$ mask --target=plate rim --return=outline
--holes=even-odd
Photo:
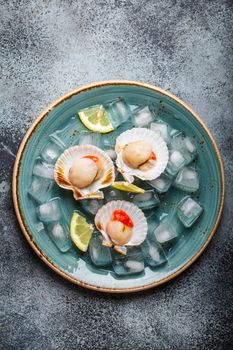
[[[192,110],[186,103],[168,91],[154,85],[142,82],[130,80],[106,80],[83,85],[74,89],[55,100],[38,115],[29,128],[21,141],[16,157],[13,170],[12,181],[12,194],[15,213],[21,229],[30,246],[43,262],[58,274],[67,280],[82,287],[96,291],[112,293],[131,293],[146,290],[160,285],[171,280],[182,273],[194,263],[204,251],[210,242],[218,226],[221,217],[225,195],[225,182],[223,162],[221,155],[215,140],[205,123],[197,113]],[[70,275],[62,270],[51,261],[42,251],[33,239],[24,221],[24,217],[20,209],[20,203],[18,193],[18,177],[20,169],[22,156],[23,156],[24,150],[36,127],[48,114],[51,110],[61,103],[70,98],[74,95],[96,88],[108,86],[109,85],[129,85],[146,88],[153,91],[158,92],[170,98],[180,105],[193,115],[201,125],[209,136],[214,148],[218,159],[221,176],[221,196],[219,209],[214,226],[207,239],[196,254],[180,268],[168,276],[149,284],[136,287],[124,288],[101,287],[97,285],[87,283],[77,278]]]

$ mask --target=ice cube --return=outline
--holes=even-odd
[[[85,199],[81,201],[80,200],[80,204],[84,211],[90,215],[96,215],[97,211],[104,205],[104,200],[100,199]]]
[[[111,252],[110,248],[106,247],[102,245],[103,238],[102,237],[99,233],[94,233],[92,238],[89,244],[89,253],[92,261],[94,265],[101,266],[107,266],[111,264],[112,263],[112,259]]]
[[[173,138],[178,136],[182,134],[182,132],[180,130],[176,129],[172,128],[174,129],[171,129],[170,133],[170,137]]]
[[[198,190],[199,188],[199,175],[197,171],[192,168],[186,167],[184,167],[177,175],[177,176],[174,182],[174,186],[187,192],[194,192]]]
[[[127,251],[127,255],[124,255],[119,253],[115,251],[114,250],[112,254],[113,262],[113,268],[114,272],[118,275],[124,276],[139,273],[143,271],[145,266],[143,256],[140,247],[128,247]]]
[[[29,195],[36,201],[39,203],[42,203],[48,201],[51,196],[51,193],[54,183],[51,179],[41,178],[34,176],[33,175],[32,180],[30,187],[28,191]]]
[[[47,225],[47,231],[49,236],[54,243],[61,252],[65,252],[69,250],[71,248],[72,244],[70,239],[69,228],[66,224],[58,222],[54,222],[56,223],[51,223]]]
[[[172,240],[173,239],[178,236],[178,234],[171,223],[168,216],[164,218],[154,232],[154,235],[157,241],[162,244]]]
[[[114,148],[115,148],[115,137],[114,139],[112,138],[108,139],[110,138],[103,137],[101,147],[102,150],[109,155],[110,158],[114,161],[116,159],[117,155]]]
[[[186,162],[186,161],[182,153],[178,150],[174,150],[170,151],[168,164],[166,170],[170,175],[174,175],[181,169],[185,166]]]
[[[93,140],[92,136],[87,132],[88,133],[82,133],[79,140],[79,145],[81,145],[92,144]]]
[[[158,218],[156,214],[157,210],[155,212],[154,208],[150,209],[152,210],[144,211],[144,215],[145,214],[148,226],[147,239],[154,239],[154,231],[159,224],[159,222]]]
[[[104,149],[105,153],[107,153],[110,158],[114,161],[117,157],[117,155],[115,151],[116,150],[109,148],[111,149]]]
[[[132,194],[128,195],[132,198],[133,196],[133,202],[140,208],[146,210],[150,209],[159,205],[159,201],[160,203],[158,196],[153,188],[149,190],[146,190],[145,193],[141,194],[132,195],[134,194]]]
[[[122,191],[114,189],[110,187],[103,189],[104,195],[104,200],[106,203],[113,200],[122,200],[123,198],[123,196]]]
[[[116,128],[120,125],[128,120],[131,116],[131,109],[123,98],[119,98],[111,102],[107,105],[105,105],[105,108],[109,115],[111,122],[114,128]]]
[[[36,230],[38,231],[36,232],[40,232],[44,230],[45,228],[44,224],[41,222],[39,222],[34,225]]]
[[[174,137],[173,138],[171,144],[171,148],[177,150],[181,152],[185,159],[187,165],[188,164],[196,157],[197,152],[196,147],[194,143],[191,139],[190,137],[184,136],[183,134],[179,134]]]
[[[54,179],[54,166],[50,164],[48,164],[44,162],[39,159],[37,159],[33,168],[33,174],[39,176],[37,177],[41,177],[49,179]]]
[[[101,147],[101,137],[100,133],[94,132],[82,131],[80,134],[79,141],[79,145],[88,145],[86,144],[92,145],[97,147]]]
[[[166,256],[162,247],[159,243],[154,240],[152,241],[147,239],[143,242],[141,247],[145,262],[150,266],[153,267],[158,266],[166,262]]]
[[[115,145],[115,140],[111,135],[111,137],[104,135],[104,137],[102,139],[102,147],[100,148],[114,149]]]
[[[169,215],[168,214],[168,213],[161,211],[160,211],[156,213],[156,216],[159,221],[160,222]]]
[[[60,199],[58,198],[53,198],[48,202],[40,205],[37,209],[37,213],[39,220],[45,223],[53,222],[58,221],[60,220],[61,216]]]
[[[130,104],[130,108],[132,112],[141,106],[138,105]]]
[[[184,139],[184,143],[188,151],[193,154],[196,152],[196,147],[192,140],[188,137],[186,136]]]
[[[170,223],[170,224],[175,231],[176,231],[177,235],[179,235],[183,232],[184,228],[178,216],[177,210],[177,206],[174,206],[169,212],[167,217]]]
[[[136,272],[140,271],[142,267],[142,263],[141,261],[129,260],[125,263],[125,266],[131,270],[132,271]]]
[[[77,140],[77,136],[78,132],[77,130],[78,126],[78,120],[76,115],[74,116],[72,116],[67,122],[66,120],[66,124],[64,128],[57,130],[53,133],[49,135],[49,138],[59,145],[64,149],[72,145],[76,144]]]
[[[167,124],[161,121],[157,121],[157,122],[152,123],[150,127],[151,129],[152,130],[158,133],[159,133],[159,134],[167,144],[169,140],[168,128]]]
[[[62,153],[64,149],[61,145],[57,144],[55,141],[51,140],[48,144],[47,143],[43,149],[42,148],[41,155],[42,159],[47,163],[52,164],[50,163],[55,163],[57,159]]]
[[[140,107],[134,110],[132,116],[132,121],[135,127],[145,127],[149,125],[152,121],[153,119],[153,115],[148,106],[144,107]]]
[[[157,190],[157,192],[162,193],[167,192],[170,187],[172,183],[173,177],[169,174],[165,172],[164,172],[157,178],[153,180],[147,182],[151,185],[151,186]]]
[[[190,197],[186,197],[179,203],[178,207],[177,212],[179,218],[185,227],[190,227],[199,217],[203,211],[203,210],[202,206],[193,199]]]

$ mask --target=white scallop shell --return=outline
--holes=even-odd
[[[65,150],[63,154],[59,158],[56,163],[54,173],[55,180],[60,187],[73,191],[74,199],[79,200],[89,198],[103,198],[103,194],[102,191],[98,191],[102,188],[110,186],[113,181],[114,183],[115,175],[114,166],[112,161],[108,155],[103,151],[97,147],[92,145],[80,145],[72,147]],[[88,155],[96,156],[102,161],[103,167],[103,175],[97,180],[87,187],[81,189],[74,186],[70,183],[68,175],[71,167],[74,161],[78,157],[82,158],[82,157]]]
[[[147,221],[144,214],[141,209],[140,209],[135,205],[129,202],[125,201],[115,200],[117,201],[112,201],[108,203],[99,209],[95,217],[95,224],[97,228],[102,234],[106,243],[111,243],[111,239],[106,232],[106,227],[107,223],[111,220],[112,215],[115,210],[124,210],[134,223],[134,227],[132,229],[132,235],[130,241],[124,246],[136,246],[141,244],[146,238],[147,233],[148,229]]]
[[[169,156],[167,145],[160,135],[151,130],[144,128],[134,128],[124,132],[117,137],[116,142],[115,150],[117,154],[117,158],[116,163],[118,169],[122,174],[126,181],[132,183],[134,180],[134,176],[135,176],[143,180],[152,180],[160,176],[165,169],[166,168]],[[152,149],[156,156],[155,166],[145,172],[139,169],[135,169],[126,164],[123,159],[122,154],[123,148],[128,144],[136,141],[146,141],[151,144]]]

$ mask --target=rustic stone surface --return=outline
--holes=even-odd
[[[110,349],[159,349],[185,350],[190,349],[230,349],[233,341],[231,316],[233,303],[232,292],[232,254],[233,250],[232,235],[232,169],[232,79],[231,30],[230,25],[232,10],[230,1],[135,0],[31,1],[1,1],[1,55],[0,152],[1,176],[0,180],[1,280],[1,295],[2,307],[0,349],[34,350],[41,349]],[[11,197],[11,176],[15,155],[20,142],[28,127],[43,108],[59,96],[84,83],[113,78],[144,81],[163,87],[182,99],[201,115],[216,138],[224,160],[227,182],[227,198],[221,223],[213,240],[204,254],[193,266],[173,281],[156,289],[134,295],[104,295],[82,289],[65,281],[42,263],[29,246],[20,231],[13,209]]]

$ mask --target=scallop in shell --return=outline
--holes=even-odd
[[[106,153],[97,147],[92,145],[79,145],[66,149],[56,162],[54,173],[55,180],[59,186],[65,189],[72,190],[75,199],[78,200],[89,198],[103,198],[103,194],[100,189],[111,185],[115,178],[114,166],[112,161]]]
[[[95,224],[98,230],[102,233],[104,240],[103,245],[110,247],[114,245],[114,248],[123,254],[126,254],[125,246],[137,246],[141,244],[146,238],[147,233],[148,229],[147,221],[142,210],[135,205],[131,203],[126,201],[116,200],[108,203],[99,209],[95,217]],[[127,226],[125,232],[125,226],[122,234],[119,238],[109,234],[109,225],[115,222],[116,229],[121,229],[119,221],[113,221],[112,216],[115,211],[122,211],[127,214],[130,219],[132,223],[130,235]],[[122,235],[126,242],[122,241]],[[114,231],[111,232],[114,233]]]
[[[145,128],[134,128],[124,132],[117,137],[116,142],[115,149],[117,156],[116,164],[118,169],[122,174],[126,181],[132,183],[134,180],[134,176],[144,180],[152,180],[160,176],[160,175],[165,169],[167,165],[169,155],[167,146],[162,137],[153,131]],[[148,159],[151,151],[155,159]]]

